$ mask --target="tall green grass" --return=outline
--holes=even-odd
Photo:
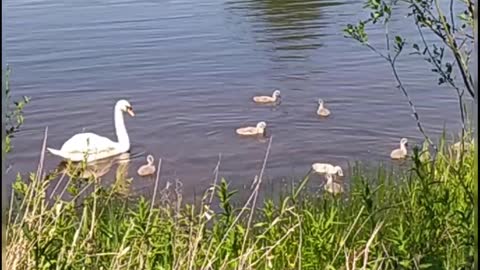
[[[182,203],[181,193],[173,186],[159,187],[161,179],[157,176],[154,195],[151,200],[126,197],[118,183],[125,180],[120,167],[115,184],[106,187],[93,177],[85,182],[79,182],[74,173],[50,174],[46,176],[42,169],[43,155],[37,172],[15,182],[8,215],[6,269],[472,269],[474,252],[474,150],[471,141],[455,148],[441,140],[437,155],[426,155],[425,149],[415,149],[407,170],[397,171],[380,166],[375,170],[365,170],[361,163],[353,166],[346,193],[342,196],[305,192],[310,176],[303,179],[283,197],[256,202],[262,183],[263,169],[252,188],[252,193],[247,202],[239,203],[226,180],[215,175],[210,188],[206,190],[200,202],[193,204]]]

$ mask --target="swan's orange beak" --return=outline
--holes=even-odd
[[[132,108],[130,107],[128,108],[127,109],[127,113],[132,117],[136,116],[135,115],[135,114]]]

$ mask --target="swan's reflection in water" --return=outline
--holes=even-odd
[[[70,178],[84,180],[88,182],[93,181],[98,182],[102,182],[102,184],[108,184],[110,181],[112,190],[116,193],[127,195],[129,192],[132,179],[128,175],[131,158],[130,153],[123,153],[112,157],[90,162],[89,163],[73,162],[62,161],[57,167],[57,172],[64,174]],[[109,174],[115,166],[116,168],[115,173]]]
[[[130,161],[130,153],[124,153],[112,157],[90,162],[89,163],[75,162],[62,161],[57,167],[57,172],[65,173],[70,176],[83,179],[97,179],[107,174],[112,168],[114,164],[128,164]]]

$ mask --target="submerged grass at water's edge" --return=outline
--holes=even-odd
[[[88,182],[79,182],[73,174],[42,176],[42,156],[38,171],[25,180],[18,178],[14,185],[8,215],[6,269],[358,269],[469,269],[473,268],[474,247],[474,147],[472,143],[465,144],[465,151],[454,148],[441,140],[437,155],[426,156],[421,149],[414,152],[410,169],[399,172],[380,167],[374,173],[358,164],[352,167],[350,187],[343,196],[334,197],[330,194],[317,195],[306,192],[304,188],[309,180],[309,175],[283,197],[257,202],[265,163],[257,181],[253,184],[251,195],[243,205],[239,205],[227,182],[216,174],[211,187],[206,190],[201,201],[195,204],[182,203],[181,193],[173,186],[160,189],[158,173],[153,199],[127,197],[122,191],[129,180],[118,172],[116,184],[104,188],[93,176]],[[265,158],[266,162],[271,144],[271,140]]]

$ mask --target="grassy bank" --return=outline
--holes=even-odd
[[[172,187],[161,188],[157,177],[153,200],[127,198],[121,191],[121,185],[101,186],[97,178],[81,183],[72,175],[42,177],[42,166],[27,179],[19,179],[15,184],[8,218],[7,237],[7,269],[472,269],[474,250],[474,144],[465,144],[464,156],[458,149],[444,144],[442,139],[434,163],[431,156],[417,152],[413,153],[411,170],[397,172],[381,167],[372,172],[363,170],[361,164],[353,167],[350,185],[343,197],[334,197],[329,194],[308,194],[303,190],[310,178],[300,179],[299,184],[286,196],[277,201],[257,201],[258,190],[262,184],[261,178],[255,183],[249,200],[240,204],[235,201],[235,192],[229,189],[227,182],[217,177],[198,205],[182,204],[181,195]],[[123,181],[121,173],[116,176]]]

